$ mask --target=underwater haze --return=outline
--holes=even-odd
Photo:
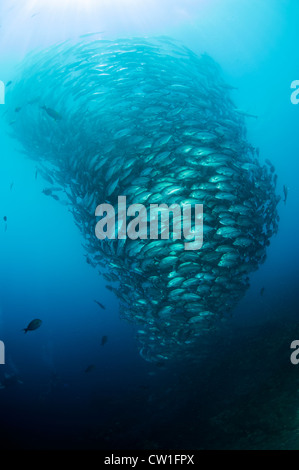
[[[298,18],[299,6],[295,0],[109,0],[2,1],[0,7],[0,81],[5,87],[5,103],[0,105],[0,340],[5,346],[5,359],[0,349],[0,449],[197,449],[298,449],[298,360],[291,360],[291,344],[299,337],[298,307],[299,252],[297,248],[299,147],[297,132],[299,109],[290,84],[299,79]],[[105,202],[117,209],[118,196],[126,196],[128,204],[178,204],[183,211],[187,205],[203,204],[203,243],[201,249],[186,249],[186,239],[151,240],[148,228],[143,239],[98,239],[96,208]],[[123,228],[116,223],[116,235]],[[166,229],[161,223],[159,235]]]

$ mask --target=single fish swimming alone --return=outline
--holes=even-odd
[[[103,346],[107,343],[108,339],[108,336],[103,336],[101,342],[101,346]]]
[[[86,368],[84,372],[87,373],[88,373],[94,370],[95,368],[95,366],[96,365],[92,364],[90,365]]]
[[[24,331],[26,333],[29,331],[33,331],[41,327],[42,321],[39,319],[33,319],[26,328],[21,331]]]
[[[105,306],[98,301],[96,300],[93,301],[101,308],[105,310],[107,308]]]
[[[265,288],[263,287],[260,292],[260,295],[263,296],[265,291]]]

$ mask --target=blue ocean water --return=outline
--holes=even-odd
[[[291,83],[298,78],[297,21],[299,9],[296,1],[267,0],[262,3],[256,0],[198,1],[153,1],[77,2],[46,2],[43,7],[30,1],[7,2],[3,0],[0,9],[0,80],[7,83],[17,75],[20,61],[29,53],[86,33],[100,31],[104,39],[167,35],[177,40],[198,54],[206,52],[220,64],[226,81],[233,86],[232,96],[238,108],[259,117],[246,120],[249,142],[260,149],[261,159],[270,158],[278,175],[278,193],[283,197],[283,185],[288,186],[288,200],[279,204],[280,221],[278,234],[272,238],[265,263],[250,277],[251,287],[224,325],[203,337],[200,362],[178,357],[165,365],[145,362],[139,355],[135,326],[120,320],[118,299],[105,287],[106,283],[86,261],[82,238],[68,209],[42,193],[46,183],[36,173],[36,164],[25,156],[18,141],[8,134],[5,119],[5,105],[1,105],[4,116],[1,128],[0,217],[0,338],[6,346],[6,365],[0,365],[0,382],[5,386],[0,391],[1,437],[0,448],[194,449],[237,448],[298,448],[297,428],[297,367],[290,363],[290,343],[298,337],[298,251],[297,247],[298,151],[297,127],[299,107],[291,105]],[[25,334],[21,331],[34,318],[43,319],[41,329]],[[107,309],[101,309],[93,300],[101,302]],[[107,344],[101,345],[103,335],[108,337]]]

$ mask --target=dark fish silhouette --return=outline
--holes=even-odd
[[[46,188],[42,190],[42,193],[47,196],[50,196],[52,193],[52,188]]]
[[[20,112],[22,108],[20,107],[16,107],[15,110],[16,113]]]
[[[85,373],[88,373],[94,370],[95,369],[95,365],[93,364],[90,365],[85,369]]]
[[[42,322],[40,319],[33,319],[26,328],[21,331],[25,331],[23,332],[27,333],[27,331],[33,331],[37,329],[41,326]]]
[[[103,336],[101,341],[101,345],[103,346],[107,343],[108,339],[108,336]]]
[[[101,308],[105,310],[107,308],[105,306],[98,301],[96,300],[93,301]]]
[[[4,222],[7,222],[7,216],[4,216],[3,218]]]
[[[12,182],[10,186],[10,189],[11,191],[14,185],[14,182]]]
[[[62,120],[62,117],[58,112],[51,108],[45,107],[47,106],[42,106],[41,109],[43,109],[50,117],[56,121],[61,120]]]
[[[10,82],[7,82],[6,87],[9,87],[12,83],[12,81],[8,81]]]
[[[47,196],[49,196],[58,201],[59,199],[59,197],[55,194],[52,193],[55,191],[60,191],[60,188],[46,188],[44,189],[43,189],[42,193]]]
[[[260,294],[262,297],[265,291],[265,288],[263,287],[260,292]]]

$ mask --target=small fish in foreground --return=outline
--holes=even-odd
[[[96,300],[93,301],[101,308],[105,310],[107,308],[105,306],[98,301]]]
[[[87,373],[88,373],[94,370],[95,369],[95,365],[91,364],[93,365],[90,365],[86,368],[84,372]]]
[[[52,196],[54,191],[60,191],[60,188],[59,187],[55,188],[54,187],[52,188],[44,188],[42,191],[43,194],[47,196]]]
[[[27,331],[33,331],[41,327],[42,321],[39,319],[33,319],[26,328],[21,331],[25,331],[23,332],[27,333]]]
[[[103,346],[107,343],[108,339],[108,336],[103,336],[101,342],[101,346]]]
[[[263,287],[260,292],[260,295],[263,296],[265,291],[265,288]]]

